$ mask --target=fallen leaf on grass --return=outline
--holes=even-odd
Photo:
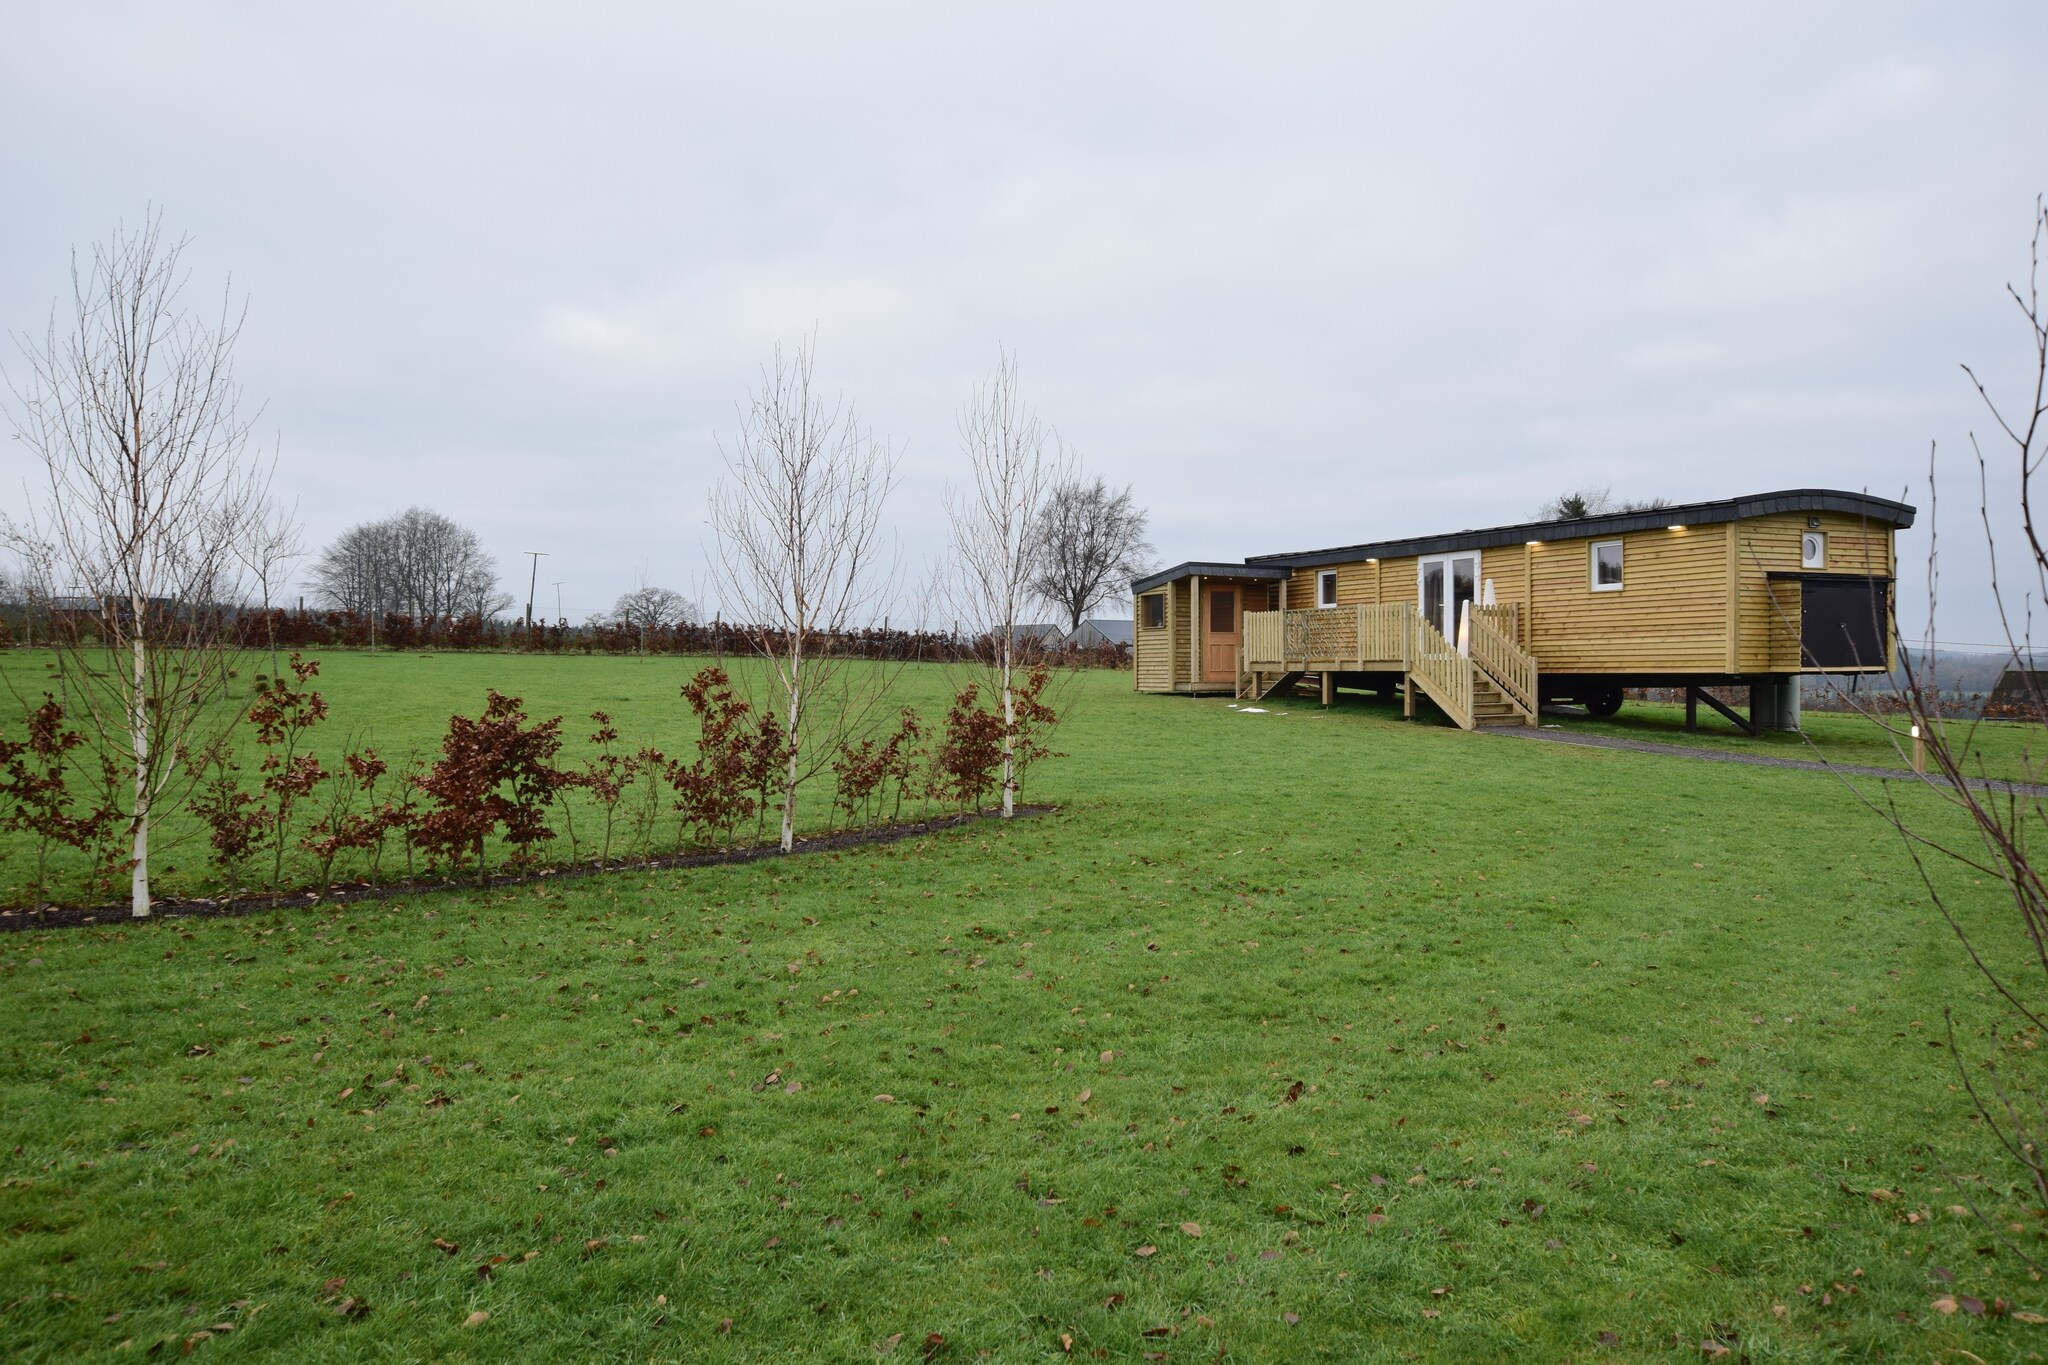
[[[1187,1236],[1193,1238],[1199,1238],[1204,1234],[1200,1224],[1193,1222],[1185,1222],[1180,1225],[1180,1230]]]
[[[734,1327],[734,1320],[729,1317],[720,1320],[716,1330],[720,1335],[729,1335]]]
[[[1075,1102],[1078,1105],[1084,1105],[1089,1102],[1092,1097],[1092,1089],[1084,1088],[1077,1096]]]
[[[1071,1334],[1067,1333],[1061,1333],[1059,1337],[1062,1347],[1063,1353],[1071,1354],[1073,1347],[1073,1338]]]
[[[364,1316],[371,1310],[365,1299],[352,1296],[343,1300],[333,1308],[333,1313],[345,1318],[354,1319]]]
[[[1137,1248],[1133,1254],[1140,1258],[1149,1258],[1156,1254],[1157,1250],[1156,1246],[1148,1243]]]
[[[2048,1325],[2048,1317],[2038,1313],[2022,1310],[2015,1310],[2010,1314],[2014,1320],[2032,1325]]]
[[[432,1240],[432,1245],[437,1249],[450,1256],[456,1255],[460,1249],[459,1244],[437,1237]]]
[[[903,1333],[897,1332],[874,1344],[873,1349],[877,1356],[890,1354],[900,1343]]]
[[[1291,1311],[1283,1313],[1283,1321],[1291,1326],[1296,1325],[1300,1322],[1300,1318],[1298,1314]]]
[[[1957,1305],[1966,1313],[1972,1316],[1979,1317],[1984,1316],[1986,1310],[1983,1301],[1974,1297],[1965,1295],[1957,1295],[1956,1299]]]
[[[476,1310],[469,1314],[462,1325],[466,1329],[473,1329],[489,1319],[490,1313],[485,1310]]]
[[[1099,1062],[1105,1065],[1109,1064],[1113,1059],[1113,1052],[1106,1050],[1100,1053]]]
[[[1428,1319],[1440,1319],[1442,1315],[1440,1310],[1429,1308],[1424,1308],[1420,1310],[1422,1316]]]
[[[1701,1341],[1700,1348],[1702,1355],[1711,1358],[1715,1358],[1730,1354],[1730,1348],[1717,1341],[1709,1339]]]
[[[881,1093],[874,1096],[874,1102],[881,1103],[895,1103],[894,1095],[886,1093]]]
[[[944,1345],[946,1340],[942,1334],[937,1332],[931,1332],[926,1337],[922,1349],[922,1353],[926,1359],[931,1359]]]
[[[1957,1311],[1959,1306],[1955,1297],[1950,1295],[1945,1295],[1935,1299],[1930,1306],[1933,1310],[1946,1315],[1952,1315]]]
[[[1621,1345],[1619,1335],[1611,1330],[1603,1330],[1597,1334],[1598,1343],[1604,1347],[1615,1348]]]

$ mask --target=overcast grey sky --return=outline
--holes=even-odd
[[[1993,641],[1965,436],[1986,425],[1957,363],[2014,391],[2029,356],[2003,285],[2024,275],[2032,201],[2048,184],[2048,5],[1753,5],[897,6],[0,4],[0,327],[35,331],[66,282],[68,251],[159,205],[171,233],[189,235],[195,302],[232,277],[251,304],[239,367],[315,545],[352,523],[423,502],[476,528],[524,597],[524,550],[542,549],[542,603],[558,578],[573,620],[610,603],[644,563],[653,581],[688,590],[703,571],[704,500],[734,413],[775,343],[818,332],[818,372],[904,450],[894,519],[911,562],[937,552],[939,493],[959,468],[953,411],[1005,344],[1018,354],[1027,393],[1095,472],[1136,486],[1162,559],[1225,558],[1516,521],[1573,485],[1687,501],[1798,485],[1864,488],[1924,505],[1929,441],[1946,451],[1942,639]],[[1902,587],[1909,632],[1925,615],[1916,569]],[[1925,518],[1902,552],[1925,558]]]

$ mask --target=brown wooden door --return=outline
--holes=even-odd
[[[1241,598],[1237,589],[1226,587],[1204,587],[1203,682],[1235,682],[1237,677],[1237,654],[1241,641]]]

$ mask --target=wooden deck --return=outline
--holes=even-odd
[[[1405,710],[1412,715],[1414,692],[1418,687],[1464,729],[1501,724],[1535,724],[1538,701],[1536,660],[1516,643],[1521,633],[1517,606],[1469,607],[1466,648],[1462,651],[1408,603],[1389,604],[1245,613],[1237,695],[1263,698],[1315,674],[1319,678],[1326,703],[1333,696],[1335,675],[1346,673],[1398,674],[1402,680]]]

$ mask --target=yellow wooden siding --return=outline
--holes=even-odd
[[[1140,595],[1134,648],[1134,668],[1138,690],[1168,692],[1187,676],[1190,644],[1187,613],[1189,585],[1184,581],[1153,590],[1167,596],[1165,624],[1157,628],[1144,628],[1142,600],[1146,594]]]
[[[1736,523],[1736,561],[1738,638],[1736,668],[1745,672],[1795,672],[1800,669],[1800,590],[1797,580],[1770,580],[1768,574],[1814,572],[1801,569],[1800,544],[1810,513],[1781,513]],[[1893,530],[1845,513],[1817,513],[1826,537],[1826,572],[1890,575],[1894,572]]]
[[[1523,604],[1522,619],[1527,621],[1525,562],[1524,547],[1518,546],[1489,548],[1482,553],[1481,580],[1482,595],[1484,582],[1490,579],[1494,585],[1496,603],[1500,605]]]
[[[1303,610],[1318,607],[1318,582],[1320,575],[1334,569],[1337,574],[1337,605],[1375,604],[1379,601],[1380,565],[1373,560],[1352,563],[1293,569],[1285,585],[1287,609]]]
[[[1527,548],[1533,589],[1530,648],[1544,673],[1686,671],[1723,671],[1727,657],[1727,527],[1710,525],[1540,543]],[[1591,545],[1614,539],[1623,541],[1623,589],[1597,592],[1591,589]]]

